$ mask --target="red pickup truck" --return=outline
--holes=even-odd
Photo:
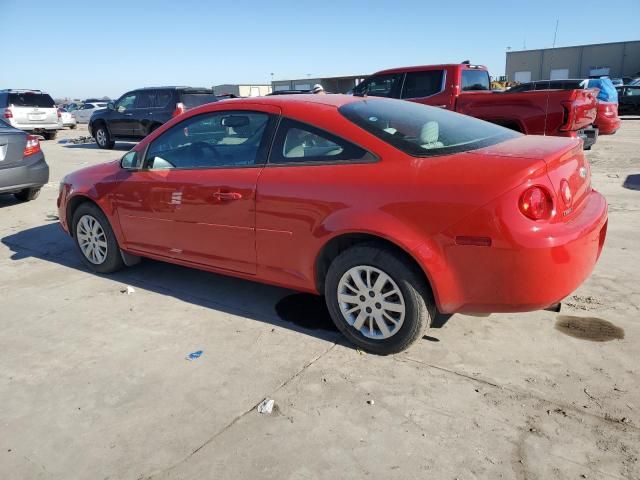
[[[475,117],[519,131],[526,134],[578,137],[583,139],[585,149],[589,149],[596,142],[598,131],[593,125],[597,111],[596,91],[583,89],[516,92],[504,91],[491,91],[489,74],[485,67],[463,63],[397,68],[380,71],[370,76],[353,89],[354,95],[365,95],[398,98],[433,106],[444,108]]]

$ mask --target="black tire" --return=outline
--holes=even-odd
[[[47,131],[43,133],[43,137],[47,140],[53,140],[55,139],[57,135],[57,131],[55,130],[53,131]]]
[[[41,188],[39,187],[35,187],[31,188],[27,188],[13,194],[17,199],[24,202],[29,201],[35,200],[39,196]]]
[[[430,290],[417,266],[411,262],[400,253],[384,245],[373,242],[354,246],[343,252],[331,263],[325,281],[325,297],[329,311],[336,326],[348,339],[358,347],[369,352],[382,355],[397,353],[404,350],[421,337],[425,329],[430,326],[436,312],[435,305]],[[338,292],[342,277],[351,269],[360,266],[373,267],[389,276],[401,293],[404,301],[404,319],[397,331],[392,336],[382,339],[373,339],[366,336],[348,323],[341,311],[338,299]]]
[[[69,126],[70,130],[71,128],[72,130],[77,128],[77,124],[73,124]]]
[[[124,263],[120,251],[119,245],[108,220],[101,210],[93,203],[86,202],[81,204],[73,214],[72,227],[73,238],[78,249],[85,264],[92,270],[99,273],[110,273],[118,271],[124,267]],[[90,260],[85,254],[80,246],[78,231],[78,224],[84,216],[92,217],[98,223],[104,233],[104,237],[106,241],[106,254],[103,262],[97,263]]]
[[[94,138],[99,148],[104,149],[113,149],[115,144],[116,143],[112,140],[108,130],[105,125],[101,123],[95,127]]]

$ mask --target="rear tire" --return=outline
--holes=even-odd
[[[35,200],[39,196],[41,188],[39,187],[35,187],[29,188],[24,189],[18,192],[13,195],[19,200],[24,202],[29,201]]]
[[[53,130],[55,131],[48,131],[44,132],[43,137],[47,140],[53,140],[55,139],[57,135],[57,131]]]
[[[116,143],[112,140],[108,130],[104,124],[100,124],[95,128],[94,138],[99,148],[104,149],[113,149],[115,144]]]
[[[73,124],[69,126],[70,130],[71,128],[72,130],[77,128],[77,124]]]
[[[99,273],[110,273],[118,271],[124,267],[124,263],[117,240],[108,220],[104,214],[95,204],[87,202],[80,205],[73,214],[72,226],[73,238],[85,264],[92,270]]]
[[[325,297],[329,311],[336,326],[350,341],[363,350],[382,355],[397,353],[404,350],[421,337],[424,331],[431,323],[436,311],[431,293],[419,269],[400,253],[376,242],[353,246],[339,255],[330,265],[325,282]]]

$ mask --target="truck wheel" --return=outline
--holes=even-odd
[[[24,202],[29,201],[35,200],[39,196],[40,192],[40,187],[35,187],[31,188],[27,188],[13,194],[17,199]]]
[[[82,256],[84,263],[92,270],[99,273],[111,273],[123,268],[124,264],[115,235],[104,213],[95,205],[91,203],[82,203],[73,214],[72,226],[74,240]]]
[[[96,142],[100,149],[113,149],[115,142],[111,138],[109,133],[106,127],[102,124],[96,127],[94,137]]]
[[[330,265],[325,282],[325,297],[329,311],[336,326],[348,339],[358,347],[370,352],[383,355],[396,353],[406,349],[419,338],[435,316],[435,305],[428,287],[417,267],[401,255],[385,246],[374,243],[357,245],[341,253]]]

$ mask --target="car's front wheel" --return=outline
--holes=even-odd
[[[102,211],[95,205],[91,203],[82,203],[74,213],[72,223],[75,243],[80,251],[85,264],[91,269],[100,273],[111,273],[121,269],[124,265],[117,240],[108,220]]]
[[[17,199],[24,202],[35,200],[39,196],[41,188],[37,187],[32,188],[27,188],[20,191],[14,194]]]
[[[102,124],[96,127],[94,138],[97,144],[101,149],[113,149],[115,142],[111,138],[106,126]]]
[[[431,322],[435,314],[435,306],[430,292],[421,273],[416,266],[401,254],[383,245],[371,244],[357,245],[343,252],[330,264],[325,283],[325,297],[329,311],[338,329],[355,345],[369,352],[385,355],[399,352],[407,348],[420,337]]]

